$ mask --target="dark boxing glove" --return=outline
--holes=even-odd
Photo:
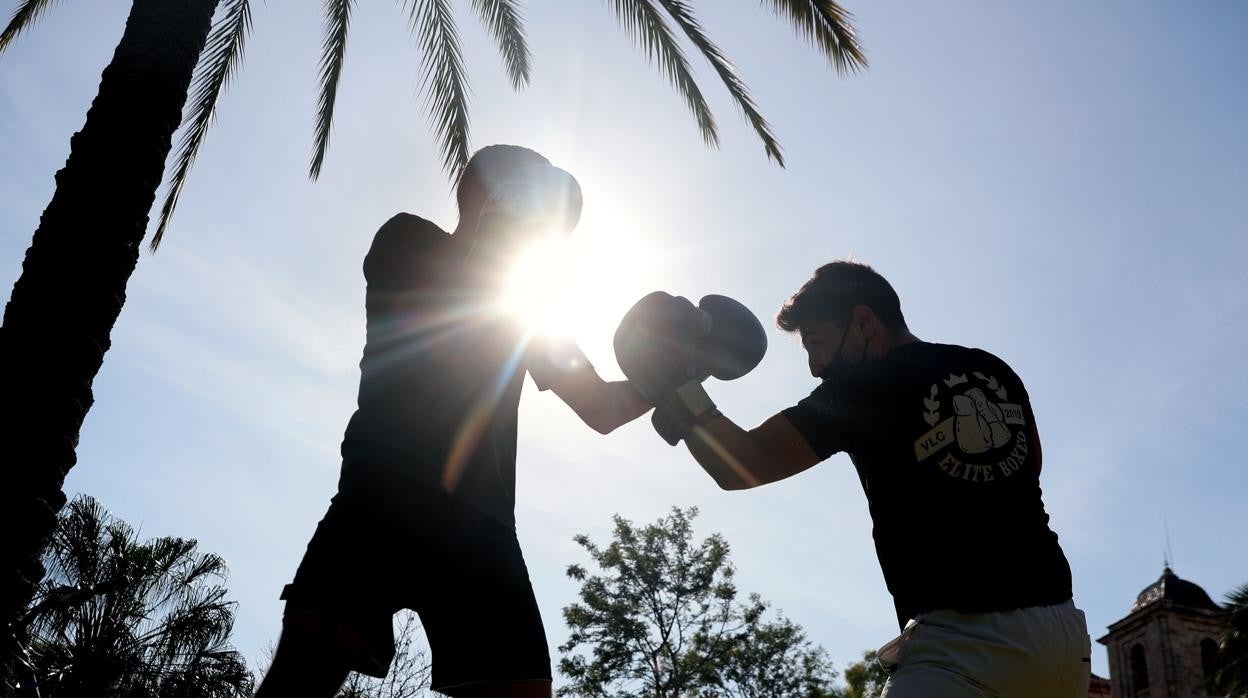
[[[707,334],[709,319],[687,299],[656,291],[642,298],[626,313],[615,333],[613,343],[618,365],[640,395],[652,405],[656,405],[682,385],[692,380],[698,380],[699,341]]]
[[[705,371],[719,380],[733,380],[744,376],[760,363],[766,352],[767,346],[766,333],[758,319],[750,310],[736,300],[720,295],[706,295],[699,301],[699,308],[710,317],[710,330],[701,345],[700,364]]]
[[[626,315],[615,335],[615,350],[620,367],[641,395],[656,408],[652,416],[654,428],[669,444],[675,445],[700,422],[720,413],[700,384],[710,375],[726,381],[745,375],[760,362],[766,350],[766,335],[757,318],[743,305],[727,297],[714,295],[704,297],[695,309],[687,299],[656,291],[640,300]]]
[[[537,229],[547,233],[569,234],[577,225],[583,205],[581,189],[575,177],[562,169],[548,165],[536,165],[513,173],[510,177],[489,183],[487,199],[481,210],[478,226],[504,231]]]

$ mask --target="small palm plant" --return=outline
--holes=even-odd
[[[1223,695],[1233,698],[1248,698],[1248,584],[1244,584],[1229,595],[1223,609],[1224,627],[1209,676],[1210,690],[1215,695]]]
[[[121,696],[140,698],[163,696],[227,697],[251,695],[252,677],[242,656],[230,644],[234,606],[226,597],[224,560],[215,554],[198,552],[196,541],[170,537],[140,541],[133,527],[115,518],[90,496],[72,500],[59,516],[58,527],[43,559],[48,572],[24,621],[28,629],[29,663],[43,696]]]

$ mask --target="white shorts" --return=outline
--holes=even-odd
[[[1091,643],[1084,613],[1068,601],[1061,604],[1002,612],[967,614],[949,610],[932,611],[910,621],[900,635],[879,649],[878,659],[890,676],[880,698],[950,698],[1000,696],[1007,698],[1087,698],[1091,666]]]

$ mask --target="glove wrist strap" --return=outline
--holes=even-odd
[[[655,429],[666,442],[674,446],[687,436],[691,429],[699,423],[719,414],[715,404],[699,382],[691,381],[681,386],[673,393],[657,405],[653,413],[651,421]]]

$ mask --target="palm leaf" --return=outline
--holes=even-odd
[[[450,0],[405,0],[404,5],[409,11],[412,30],[417,36],[422,50],[422,89],[426,94],[431,125],[434,130],[443,154],[443,168],[453,176],[457,175],[467,163],[469,150],[468,83],[462,54]]]
[[[508,74],[514,89],[519,89],[527,85],[530,77],[530,67],[531,55],[528,48],[518,5],[515,0],[473,0],[472,5],[485,25],[489,28],[502,54]]]
[[[1248,695],[1248,584],[1244,584],[1228,596],[1222,615],[1223,628],[1210,679],[1212,691],[1220,695]]]
[[[236,604],[226,598],[224,561],[214,554],[198,552],[195,540],[168,537],[139,542],[134,529],[111,515],[93,499],[78,496],[60,513],[58,533],[45,553],[46,561],[57,561],[41,585],[41,603],[31,609],[31,655],[36,669],[53,687],[59,674],[70,676],[82,695],[171,696],[249,696],[253,682],[242,656],[229,644]]]
[[[19,34],[36,21],[46,8],[51,5],[52,0],[25,0],[14,10],[9,23],[0,35],[0,52],[4,51],[8,46]]]
[[[763,142],[767,156],[783,168],[784,162],[782,150],[768,123],[759,111],[744,82],[737,73],[735,68],[720,48],[709,39],[700,23],[695,17],[689,4],[683,0],[658,0],[691,41],[702,53],[711,64],[753,128]]]
[[[225,0],[221,18],[213,27],[200,58],[200,70],[192,84],[191,110],[184,123],[186,127],[176,158],[177,162],[161,212],[157,230],[151,242],[151,249],[155,251],[163,238],[186,181],[190,169],[198,153],[208,129],[214,119],[219,98],[236,72],[243,56],[245,42],[251,27],[250,0]]]
[[[789,16],[798,34],[803,36],[824,53],[840,75],[854,72],[867,66],[867,59],[851,22],[852,14],[831,0],[763,0],[775,13]]]
[[[684,52],[678,44],[668,24],[650,0],[607,0],[615,12],[617,19],[626,31],[646,54],[648,59],[657,63],[661,72],[665,74],[686,102],[698,123],[701,134],[705,143],[717,147],[719,142],[715,120],[696,83]]]
[[[349,18],[355,0],[325,0],[325,36],[322,46],[320,77],[321,86],[318,103],[313,160],[310,167],[310,178],[315,179],[319,176],[329,144],[333,116],[339,80],[343,67]]]

